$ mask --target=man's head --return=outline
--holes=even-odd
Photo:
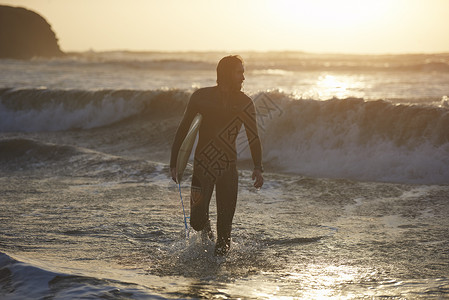
[[[226,56],[220,60],[217,66],[217,84],[221,87],[234,91],[240,91],[242,84],[245,79],[244,74],[243,60],[240,56],[236,55],[231,56]]]

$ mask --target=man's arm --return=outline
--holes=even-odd
[[[252,175],[252,179],[255,180],[254,186],[259,189],[263,184],[263,177],[262,152],[262,148],[258,132],[256,113],[254,104],[252,100],[248,98],[249,102],[245,109],[244,125],[254,165],[254,170]]]
[[[259,168],[262,169],[262,149],[260,140],[258,132],[258,128],[257,124],[255,107],[253,102],[248,96],[248,103],[245,109],[244,119],[243,117],[245,129],[249,145],[253,161],[255,168]]]

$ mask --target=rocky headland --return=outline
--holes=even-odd
[[[64,55],[59,46],[57,38],[49,23],[41,16],[35,12],[19,7],[15,7],[0,5],[0,58],[27,59],[35,57],[56,57]]]

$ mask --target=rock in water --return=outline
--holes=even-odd
[[[32,11],[19,7],[13,7],[0,5],[0,58],[5,58],[28,59],[34,57],[56,57],[65,54],[59,49],[58,40],[49,23],[40,15]]]

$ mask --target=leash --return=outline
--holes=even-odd
[[[187,218],[191,218],[190,217],[186,217],[185,209],[184,207],[182,195],[181,190],[181,185],[182,184],[178,183],[180,197],[182,206],[184,219],[185,231],[186,239],[189,239],[189,230],[187,222]]]

